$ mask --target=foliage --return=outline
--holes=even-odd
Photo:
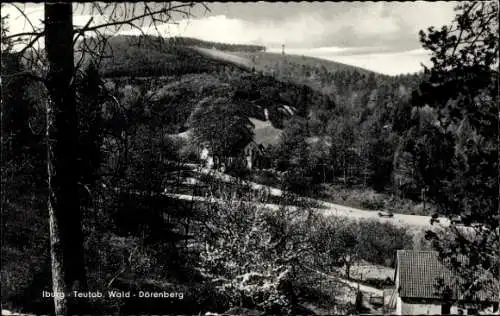
[[[2,45],[1,79],[2,83],[1,148],[1,237],[2,243],[1,252],[2,262],[1,266],[2,306],[6,301],[16,307],[33,308],[40,307],[41,299],[39,294],[41,290],[46,289],[50,278],[50,257],[46,250],[48,243],[48,224],[46,220],[45,185],[46,168],[45,167],[46,153],[43,141],[44,129],[44,101],[45,92],[39,83],[20,75],[24,70],[18,54],[8,54]],[[2,32],[5,19],[2,15]],[[41,313],[45,309],[40,308]]]
[[[99,178],[98,174],[102,160],[101,153],[101,148],[103,141],[104,126],[102,117],[103,105],[107,97],[107,93],[104,87],[103,82],[98,73],[98,69],[96,64],[90,63],[81,75],[77,84],[77,108],[79,128],[79,144],[78,148],[80,179],[82,185],[95,185]]]
[[[244,148],[253,138],[252,124],[241,109],[235,104],[224,98],[210,99],[204,100],[198,104],[190,119],[190,126],[193,130],[193,135],[194,139],[200,146],[207,145],[213,155],[217,157],[234,157],[239,155]]]
[[[413,249],[413,234],[405,227],[399,227],[387,222],[381,223],[373,220],[359,221],[359,230],[360,232],[359,241],[362,245],[360,253],[360,257],[365,260],[372,263],[387,266],[394,267],[395,263],[395,254],[397,250],[404,249]],[[373,238],[373,236],[377,236],[377,238]]]
[[[173,42],[178,45],[189,46],[194,46],[206,48],[213,48],[224,51],[241,51],[250,52],[265,51],[265,46],[256,45],[236,44],[220,43],[205,41],[199,39],[184,37],[173,37],[168,40]]]
[[[394,281],[389,277],[385,278],[387,279],[373,278],[368,278],[361,281],[361,283],[371,286],[381,289],[393,287],[394,285]]]
[[[216,285],[221,294],[227,296],[230,302],[230,307],[235,306],[255,308],[271,313],[288,314],[291,303],[286,288],[292,273],[292,261],[298,254],[296,249],[289,249],[283,248],[290,243],[287,235],[277,235],[273,232],[272,227],[279,228],[284,226],[269,226],[268,220],[278,218],[272,217],[267,217],[264,210],[260,210],[253,206],[239,202],[230,202],[225,205],[212,205],[209,209],[210,219],[207,223],[207,230],[202,242],[206,245],[201,254],[201,265],[202,273],[211,279]]]
[[[455,8],[457,13],[451,27],[444,26],[439,30],[432,28],[420,33],[422,46],[431,52],[433,65],[426,72],[426,79],[420,86],[419,93],[415,94],[412,103],[421,109],[427,104],[432,110],[433,126],[420,130],[417,125],[410,132],[416,133],[418,138],[413,151],[418,157],[423,180],[429,187],[429,194],[445,214],[459,213],[484,226],[470,229],[474,231],[471,235],[453,225],[448,230],[452,238],[441,237],[429,231],[428,238],[434,241],[434,245],[443,258],[450,258],[453,266],[466,281],[465,290],[466,298],[472,298],[479,289],[488,289],[499,282],[498,247],[498,164],[498,53],[499,45],[498,2],[463,2]],[[471,275],[471,271],[494,276],[482,281]],[[463,255],[467,258],[466,262],[456,259]]]
[[[400,228],[388,223],[380,223],[376,221],[352,221],[335,218],[326,218],[317,222],[313,232],[316,258],[323,268],[330,269],[334,267],[345,267],[345,274],[349,278],[350,268],[356,261],[364,260],[373,264],[388,266],[394,266],[394,253],[399,249],[413,249],[413,243],[412,235],[404,228]],[[377,239],[372,237],[377,235]]]
[[[433,67],[427,70],[427,80],[421,84],[419,92],[413,99],[413,105],[420,107],[427,105],[432,109],[430,121],[414,131],[419,142],[413,145],[412,150],[420,159],[420,170],[433,198],[446,213],[464,212],[474,212],[478,220],[485,221],[491,212],[498,209],[498,201],[495,197],[498,192],[498,183],[496,177],[498,154],[497,146],[498,126],[497,100],[498,96],[498,73],[493,69],[498,61],[498,38],[495,31],[498,27],[497,9],[493,2],[474,5],[467,2],[457,8],[457,16],[451,29],[445,26],[440,30],[430,28],[428,34],[421,32],[421,40],[424,47],[432,52]],[[483,196],[479,199],[476,192],[482,192]],[[480,214],[478,210],[484,210],[485,214]],[[419,117],[417,121],[422,122],[423,118]]]

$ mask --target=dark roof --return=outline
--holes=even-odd
[[[439,257],[437,252],[432,251],[397,250],[396,271],[399,272],[399,296],[405,298],[440,299],[442,298],[439,291],[438,280],[441,279],[444,281],[444,285],[449,287],[452,291],[452,298],[457,299],[463,297],[462,293],[459,286],[460,282],[456,274],[448,268],[444,266]],[[488,295],[484,292],[480,292],[475,296],[481,301],[491,301],[495,299],[490,296],[488,300]],[[466,260],[464,256],[462,260]]]

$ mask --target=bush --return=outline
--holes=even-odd
[[[409,233],[407,227],[398,227],[390,223],[385,222],[383,223],[373,220],[367,221],[360,221],[359,226],[360,236],[359,240],[363,247],[361,247],[361,258],[369,262],[386,266],[394,267],[396,250],[403,249],[413,249],[413,235]]]
[[[283,180],[283,189],[300,195],[306,196],[310,196],[312,191],[314,191],[314,187],[312,177],[308,176],[305,172],[292,170],[285,173]]]
[[[11,196],[11,200],[3,205],[1,217],[2,222],[1,269],[1,295],[2,305],[8,302],[9,308],[32,311],[37,310],[41,313],[49,312],[50,302],[40,297],[41,290],[49,290],[51,282],[50,271],[49,239],[48,234],[49,229],[45,211],[46,207],[41,196],[34,193],[32,197],[27,194],[19,194],[19,196]]]
[[[363,200],[361,203],[361,207],[366,209],[373,210],[378,210],[384,208],[384,202],[379,200],[373,201],[375,200]]]
[[[382,289],[390,287],[394,285],[394,281],[393,280],[389,278],[383,279],[372,278],[368,278],[366,279],[361,281],[361,283],[378,288],[378,289]]]

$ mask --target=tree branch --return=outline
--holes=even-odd
[[[41,31],[37,32],[28,32],[18,33],[10,35],[4,37],[5,40],[9,40],[13,39],[17,37],[28,36],[38,36],[38,38],[44,35],[44,31]]]
[[[94,26],[85,28],[77,29],[74,30],[74,33],[82,33],[112,26],[126,25],[130,25],[134,22],[145,18],[149,16],[153,17],[156,15],[167,14],[170,12],[180,12],[184,14],[188,14],[184,11],[180,11],[179,9],[194,6],[194,1],[189,3],[185,3],[171,7],[171,6],[154,11],[146,12],[138,16],[132,17],[126,20],[122,20],[109,22]]]
[[[37,30],[36,29],[32,23],[31,22],[31,21],[27,16],[24,11],[25,10],[21,10],[16,4],[12,4],[16,10],[18,10],[20,14],[24,17],[25,21],[25,24],[27,21],[30,25],[33,31]]]

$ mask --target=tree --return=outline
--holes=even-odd
[[[2,245],[1,250],[2,263],[1,267],[2,299],[11,302],[21,301],[28,302],[39,297],[39,293],[23,291],[26,285],[35,283],[39,279],[47,280],[45,268],[50,259],[46,246],[48,245],[48,224],[45,213],[40,211],[46,209],[45,201],[46,191],[46,176],[44,134],[43,105],[44,92],[40,84],[28,77],[24,78],[18,75],[23,69],[19,54],[11,50],[11,41],[4,41],[6,36],[7,17],[3,16],[3,3],[2,5],[2,22],[1,83],[1,128],[0,137],[1,195],[0,200],[2,229],[1,234]],[[22,261],[23,265],[18,264]]]
[[[13,45],[12,40],[7,37],[7,34],[9,30],[9,28],[7,24],[7,21],[9,17],[8,13],[7,15],[3,16],[1,16],[1,23],[0,30],[1,34],[0,39],[1,49],[2,55],[10,53],[12,49]],[[4,7],[4,4],[1,4],[0,7]]]
[[[33,49],[34,45],[44,36],[45,42],[45,52],[48,69],[46,76],[30,72],[24,75],[35,77],[45,84],[48,92],[46,140],[47,146],[47,162],[49,193],[48,205],[51,241],[52,274],[53,292],[68,292],[85,289],[86,283],[83,253],[83,237],[81,223],[81,214],[78,191],[79,172],[77,167],[78,125],[75,88],[75,44],[81,36],[85,44],[85,35],[94,31],[101,49],[106,43],[106,33],[102,30],[112,27],[117,31],[124,25],[141,30],[147,20],[154,28],[157,23],[168,22],[174,13],[189,17],[189,8],[193,7],[195,3],[165,4],[156,4],[152,6],[146,3],[138,4],[117,3],[84,5],[92,15],[100,14],[107,16],[107,22],[100,24],[93,23],[94,16],[82,27],[75,27],[73,23],[73,3],[44,3],[45,20],[42,28],[37,28],[29,21],[34,30],[2,37],[2,42],[13,39],[24,45],[20,52],[20,56],[37,57],[42,63],[41,50]],[[64,315],[76,312],[75,304],[76,300],[70,296],[60,296],[54,295],[55,315]],[[85,53],[103,51],[97,47],[90,49],[84,44],[81,57],[77,63],[77,67],[82,63]],[[138,6],[144,10],[139,14]]]
[[[236,104],[225,98],[219,98],[213,99],[209,98],[200,102],[190,118],[190,125],[193,130],[193,135],[196,142],[201,146],[205,144],[208,145],[212,155],[219,158],[237,157],[253,138],[253,125],[241,108]]]
[[[333,165],[335,169],[342,172],[344,184],[348,183],[351,174],[350,172],[355,161],[357,154],[353,146],[355,139],[355,132],[354,123],[348,115],[346,115],[343,120],[332,120],[329,125],[328,132],[332,140],[332,144],[330,151]]]
[[[457,14],[450,27],[444,26],[439,30],[432,27],[426,32],[420,31],[420,40],[424,48],[431,52],[432,67],[425,69],[425,79],[411,102],[422,110],[426,105],[436,113],[432,126],[420,131],[419,139],[420,146],[416,151],[419,157],[424,183],[429,186],[429,195],[446,214],[460,213],[467,219],[481,224],[471,229],[472,233],[451,225],[447,230],[449,238],[429,232],[427,236],[431,240],[443,259],[451,259],[452,266],[465,281],[463,285],[464,297],[472,300],[477,291],[484,290],[490,294],[498,292],[500,258],[498,205],[499,183],[498,155],[499,149],[498,76],[499,28],[498,1],[464,2],[456,7]],[[487,275],[486,280],[477,279],[478,270]],[[458,260],[463,255],[468,260]]]
[[[339,257],[339,263],[345,267],[346,278],[350,280],[350,274],[352,265],[359,259],[360,251],[360,243],[358,240],[360,233],[356,230],[359,230],[355,223],[346,223],[346,225],[341,228],[338,235],[334,249]]]
[[[103,105],[106,101],[107,97],[106,89],[104,87],[104,83],[99,74],[97,65],[92,61],[84,70],[79,79],[76,87],[78,123],[79,135],[78,158],[80,174],[80,182],[84,185],[95,185],[99,177],[98,171],[102,160],[101,147],[103,142],[104,122],[102,117]]]
[[[283,207],[275,213],[270,213],[249,203],[234,200],[223,203],[207,205],[205,222],[206,228],[199,233],[203,235],[201,242],[206,245],[202,250],[201,255],[200,268],[204,276],[212,279],[216,286],[217,291],[221,296],[229,298],[229,307],[235,306],[259,309],[272,314],[276,313],[286,315],[297,304],[293,283],[297,281],[297,270],[299,263],[313,257],[310,252],[311,248],[307,236],[306,219],[297,215],[305,210],[293,210]]]

